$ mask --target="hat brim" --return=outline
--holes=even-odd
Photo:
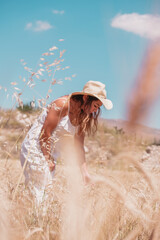
[[[113,108],[113,104],[111,100],[107,99],[101,98],[95,94],[91,94],[86,92],[75,92],[71,94],[71,96],[74,95],[87,95],[95,97],[101,101],[104,106],[107,110],[111,110]]]

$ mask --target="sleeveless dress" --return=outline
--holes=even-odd
[[[45,109],[35,122],[27,134],[22,144],[21,149],[20,158],[21,164],[24,169],[25,182],[28,186],[33,196],[35,197],[38,204],[42,203],[45,198],[46,193],[45,192],[48,187],[51,186],[54,175],[55,170],[50,172],[47,161],[46,161],[41,149],[39,142],[39,137],[41,133],[42,128],[47,115],[47,109]],[[68,134],[74,136],[76,131],[76,127],[74,127],[71,123],[68,115],[67,115],[61,119],[52,134],[52,141],[53,143],[51,147],[51,155],[53,156],[55,163],[60,155],[60,150],[61,142],[64,136]]]

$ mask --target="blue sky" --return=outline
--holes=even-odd
[[[134,25],[131,29],[132,20],[128,20],[128,16],[135,17],[141,22],[141,16],[147,15],[154,16],[159,14],[158,9],[158,1],[144,0],[138,0],[132,1],[128,0],[95,0],[67,1],[63,0],[59,1],[49,0],[17,0],[11,1],[1,0],[0,5],[0,29],[1,33],[0,56],[0,106],[3,108],[11,108],[14,104],[13,94],[22,92],[21,98],[25,103],[29,102],[34,98],[37,100],[46,96],[51,81],[51,77],[47,77],[42,71],[41,79],[36,79],[32,88],[28,86],[24,88],[24,77],[27,81],[30,74],[24,69],[24,65],[30,68],[35,72],[42,67],[38,66],[44,62],[39,59],[44,57],[52,63],[59,55],[59,51],[66,50],[62,58],[64,59],[61,69],[67,67],[64,71],[60,70],[56,72],[55,77],[59,82],[63,82],[63,85],[59,84],[52,86],[52,91],[50,94],[49,102],[58,97],[76,91],[82,90],[84,84],[89,80],[101,81],[106,84],[108,98],[112,100],[114,105],[113,109],[109,111],[102,109],[103,113],[101,117],[117,119],[126,119],[127,114],[126,112],[127,100],[139,70],[148,45],[152,40],[153,33],[146,36],[142,29],[137,30]],[[154,104],[145,124],[153,127],[160,128],[160,116],[158,108],[159,100]],[[46,52],[55,52],[54,56],[41,56]],[[48,50],[55,45],[59,49],[52,51]],[[125,23],[117,17],[125,16]],[[18,83],[14,86],[10,83]],[[59,39],[64,39],[64,41],[59,41]],[[45,79],[46,82],[40,81]],[[21,90],[14,89],[15,87]],[[24,62],[28,64],[23,65]]]

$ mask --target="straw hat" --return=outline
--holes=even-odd
[[[88,81],[84,86],[82,91],[80,92],[75,92],[70,95],[88,95],[93,96],[100,100],[106,109],[110,110],[111,108],[112,110],[113,105],[112,101],[108,99],[107,99],[105,87],[105,84],[102,83],[98,81]]]

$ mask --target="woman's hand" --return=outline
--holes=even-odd
[[[55,165],[53,157],[52,159],[46,159],[46,161],[47,161],[50,172],[54,171],[55,169]]]
[[[87,173],[86,175],[86,172],[83,176],[83,180],[85,184],[88,184],[92,182],[92,180],[91,176]]]
[[[87,170],[86,163],[83,163],[81,167],[82,177],[85,184],[93,184],[94,182],[93,178],[92,177],[88,172]]]
[[[51,161],[48,163],[48,164],[50,172],[54,171],[55,169],[55,163]]]

